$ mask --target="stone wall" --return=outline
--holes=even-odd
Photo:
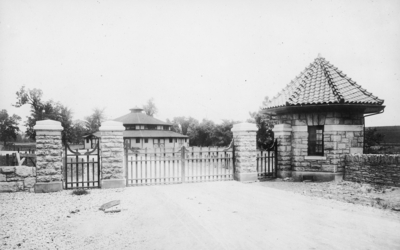
[[[344,180],[356,182],[375,184],[400,187],[400,155],[371,155],[351,154],[345,156],[345,163]]]
[[[291,128],[291,137],[286,135],[278,137],[280,147],[278,148],[279,154],[280,165],[290,157],[290,165],[292,171],[318,172],[343,172],[343,165],[344,155],[351,153],[362,153],[363,141],[363,117],[362,113],[330,112],[319,112],[314,113],[299,113],[280,115],[276,115],[276,123]],[[318,125],[324,125],[324,156],[308,156],[308,126],[315,126]],[[281,168],[287,168],[288,164],[284,164]],[[291,142],[288,146],[287,140],[290,138]]]
[[[36,168],[27,166],[0,166],[0,192],[15,192],[19,191],[34,192],[34,186],[36,182]]]

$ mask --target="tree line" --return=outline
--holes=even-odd
[[[50,100],[44,100],[42,90],[38,89],[26,89],[23,85],[16,93],[16,103],[12,105],[19,108],[27,104],[30,108],[30,114],[24,124],[26,128],[25,135],[34,142],[36,135],[34,128],[37,121],[48,119],[59,121],[63,128],[63,140],[70,143],[81,143],[84,135],[97,132],[102,122],[106,120],[105,109],[94,108],[93,113],[85,117],[84,120],[73,120],[73,113],[71,109],[61,103]],[[227,146],[231,143],[233,136],[231,130],[234,124],[239,121],[228,120],[224,120],[219,124],[207,119],[199,121],[191,117],[180,116],[166,121],[172,125],[172,131],[188,136],[190,146],[199,146],[203,147],[212,146]],[[4,142],[15,140],[20,136],[20,131],[18,125],[22,118],[17,115],[9,116],[6,110],[0,110],[0,140]],[[272,141],[271,122],[269,118],[257,112],[253,112],[247,121],[256,123],[259,129],[257,133],[257,142],[260,148]],[[147,115],[154,116],[158,111],[153,98],[150,98],[142,107]]]
[[[84,135],[97,132],[102,122],[106,120],[105,109],[94,108],[93,113],[85,117],[84,120],[73,120],[73,113],[71,109],[61,103],[50,100],[44,100],[42,90],[38,89],[26,89],[23,85],[16,93],[16,103],[12,106],[19,107],[26,105],[30,106],[30,114],[27,118],[25,124],[26,129],[25,133],[27,137],[34,141],[36,136],[35,130],[33,129],[37,121],[48,119],[59,121],[63,128],[63,140],[70,143],[81,143]],[[172,125],[172,131],[189,136],[189,146],[199,146],[203,147],[212,146],[227,146],[231,143],[233,136],[231,130],[234,124],[239,123],[239,121],[225,120],[218,124],[210,120],[206,119],[199,121],[192,117],[179,116],[166,121]],[[248,122],[254,123],[258,126],[257,137],[257,148],[266,148],[272,145],[273,141],[273,120],[270,116],[257,112],[250,112]],[[18,125],[21,119],[18,115],[9,116],[6,110],[0,111],[0,139],[5,143],[18,137],[20,131]],[[142,107],[147,115],[154,116],[158,111],[153,98],[150,98]],[[263,102],[263,106],[269,101],[267,96]]]
[[[36,137],[36,133],[34,127],[37,121],[48,119],[59,121],[63,127],[62,136],[64,141],[71,143],[78,143],[82,142],[82,138],[86,134],[92,133],[97,131],[101,123],[106,119],[105,114],[105,109],[94,108],[92,114],[84,118],[84,120],[73,120],[73,113],[71,109],[59,102],[56,102],[52,100],[43,100],[43,91],[39,89],[26,89],[23,85],[16,93],[16,103],[12,105],[18,108],[27,105],[30,107],[30,114],[24,124],[26,128],[25,135],[32,141],[34,141]],[[21,119],[18,115],[9,116],[7,110],[4,109],[0,111],[0,140],[4,142],[4,146],[8,141],[16,140],[19,136],[20,130],[18,126]]]
[[[233,136],[231,130],[234,124],[239,122],[228,120],[223,120],[221,124],[217,124],[210,120],[204,119],[200,122],[192,117],[185,117],[176,117],[171,120],[167,119],[168,123],[172,124],[171,130],[178,133],[189,136],[189,145],[192,146],[206,147],[211,146],[228,146],[232,140]]]

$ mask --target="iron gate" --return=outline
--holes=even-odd
[[[189,148],[182,146],[179,150],[175,149],[133,149],[125,146],[125,154],[126,176],[127,186],[168,184],[190,182],[220,181],[233,180],[234,174],[234,148],[217,148],[213,147],[205,148],[199,148],[195,147]]]
[[[100,159],[99,140],[94,149],[81,150],[75,149],[75,151],[71,149],[69,145],[65,142],[64,159],[64,189],[85,188],[100,188]]]
[[[277,161],[278,163],[277,155],[278,157],[277,150],[277,140],[276,138],[273,144],[273,145],[266,149],[262,149],[257,151],[257,167],[258,177],[259,179],[272,178],[276,178],[277,176]]]

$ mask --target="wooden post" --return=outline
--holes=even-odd
[[[181,148],[181,182],[184,183],[185,181],[185,151],[186,149],[184,145]]]
[[[126,186],[128,186],[129,182],[129,178],[128,174],[129,176],[128,165],[128,156],[129,150],[128,152],[128,147],[125,143],[124,154],[125,152],[125,170]]]

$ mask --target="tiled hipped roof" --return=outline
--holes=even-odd
[[[331,64],[322,57],[318,57],[298,76],[290,83],[276,96],[271,100],[265,108],[273,108],[283,106],[307,105],[328,104],[369,104],[382,105],[384,101],[373,95],[364,89],[336,67]]]
[[[125,125],[129,124],[134,125],[138,124],[153,125],[170,125],[170,124],[157,119],[153,117],[147,115],[143,113],[134,113],[132,112],[118,118],[114,119],[114,121],[119,121],[123,123]]]

